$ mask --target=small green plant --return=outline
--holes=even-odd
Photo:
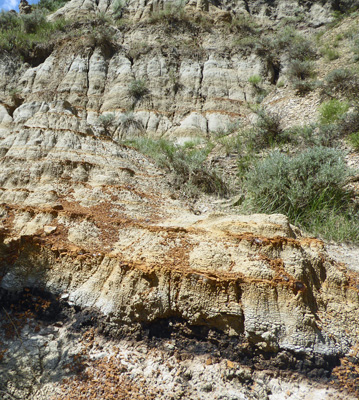
[[[126,113],[121,115],[118,122],[120,135],[119,135],[121,139],[128,138],[141,135],[144,131],[144,127],[142,121],[141,121],[137,118],[133,112],[128,112]]]
[[[320,123],[323,124],[331,124],[335,122],[347,112],[349,108],[349,103],[340,101],[336,99],[333,99],[323,103],[322,104],[319,109],[320,117]]]
[[[353,60],[354,62],[358,62],[359,60],[359,32],[358,32],[353,36],[352,41],[352,46],[351,50],[353,53]]]
[[[46,23],[45,15],[40,11],[36,10],[35,11],[29,14],[22,15],[21,17],[23,24],[23,29],[25,33],[29,34],[34,33],[38,31],[40,27],[44,26]]]
[[[249,36],[249,35],[253,37],[254,36],[259,34],[260,32],[260,27],[255,21],[253,17],[248,15],[240,15],[235,18],[232,19],[229,26],[232,31],[234,30],[238,31],[243,35]]]
[[[303,96],[317,88],[318,84],[318,82],[314,80],[309,79],[303,80],[295,78],[292,81],[292,85],[294,89],[299,96]]]
[[[250,131],[248,138],[250,142],[250,147],[256,149],[260,149],[272,146],[272,145],[280,143],[282,140],[282,135],[283,131],[281,127],[281,122],[279,114],[268,112],[264,109],[260,109],[257,113],[258,118],[252,129]]]
[[[292,60],[297,60],[301,61],[310,60],[314,59],[316,56],[316,52],[311,41],[302,35],[297,31],[291,27],[285,27],[269,39],[272,47],[276,52],[281,51],[285,51],[285,54]]]
[[[193,143],[181,145],[177,145],[167,140],[163,139],[155,140],[147,138],[138,138],[129,141],[125,141],[125,144],[132,146],[141,152],[153,158],[156,163],[173,174],[173,181],[174,187],[181,190],[184,194],[194,196],[198,195],[198,190],[208,193],[220,195],[226,195],[228,191],[226,184],[224,182],[214,170],[210,170],[206,164],[207,156],[214,146],[209,142],[197,145]]]
[[[256,86],[260,84],[262,80],[262,78],[258,75],[252,75],[248,80],[248,82],[254,86]]]
[[[115,117],[113,113],[107,113],[109,114],[104,114],[100,116],[99,116],[97,121],[99,125],[101,125],[104,129],[106,135],[110,134],[109,133],[109,129],[113,124],[115,120]]]
[[[45,12],[54,12],[65,5],[69,0],[41,0],[35,5],[32,6],[42,10]]]
[[[359,105],[357,104],[354,108],[342,116],[338,122],[338,129],[342,137],[343,136],[344,136],[352,134],[359,131]]]
[[[359,75],[353,71],[346,69],[337,69],[330,72],[325,78],[326,82],[325,86],[323,88],[324,93],[326,93],[332,96],[335,92],[346,96],[349,98],[356,98],[357,94],[359,90]]]
[[[149,94],[149,89],[148,89],[145,81],[143,80],[134,80],[129,84],[128,91],[129,95],[133,98],[136,103]]]
[[[299,59],[293,59],[289,64],[287,72],[288,76],[293,79],[305,80],[314,76],[314,65],[312,61],[303,60],[305,61],[303,61]]]
[[[326,57],[328,59],[326,60],[332,61],[339,58],[340,55],[338,51],[337,50],[332,48],[328,46],[322,48],[321,52],[322,56]]]
[[[10,12],[0,12],[0,50],[4,50],[13,54],[19,55],[25,59],[31,61],[31,54],[36,46],[40,44],[45,45],[50,49],[51,45],[50,40],[53,35],[65,30],[66,22],[62,19],[57,20],[54,22],[47,21],[43,12],[39,9],[35,9],[31,14],[28,14],[19,16]]]
[[[358,132],[354,132],[349,135],[348,138],[349,143],[351,144],[356,151],[359,151],[359,130]]]
[[[116,19],[120,19],[122,16],[123,10],[125,6],[125,4],[124,0],[116,0],[112,3],[113,17]]]
[[[163,23],[170,24],[174,22],[184,21],[188,20],[184,8],[185,3],[181,0],[177,1],[169,2],[163,4],[163,8],[161,10],[158,5],[152,12],[149,21],[152,24],[159,23]]]

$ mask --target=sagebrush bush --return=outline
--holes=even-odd
[[[285,52],[289,59],[294,59],[302,61],[314,59],[316,56],[316,52],[311,41],[292,28],[290,27],[286,27],[275,34],[270,38],[273,47],[276,51],[280,50]]]
[[[324,91],[330,94],[333,93],[339,93],[346,96],[350,98],[356,98],[357,94],[359,90],[359,75],[356,73],[348,69],[337,69],[330,72],[326,77],[326,84],[324,88],[323,87]]]
[[[251,131],[249,135],[249,139],[253,148],[260,149],[271,146],[278,143],[282,142],[283,137],[282,136],[283,131],[281,127],[281,120],[278,114],[269,112],[262,109],[257,112],[258,118]]]
[[[46,27],[44,26],[48,24],[47,23],[45,16],[41,11],[37,10],[35,10],[35,11],[29,14],[22,15],[21,17],[23,24],[23,28],[25,33],[29,34],[37,32],[42,27]]]
[[[134,80],[129,84],[128,91],[129,95],[136,101],[138,101],[149,94],[149,89],[148,89],[145,81],[143,80]]]
[[[329,61],[332,61],[339,58],[340,54],[339,54],[338,50],[332,48],[328,46],[327,46],[323,48],[322,47],[321,52],[322,56],[326,57]]]
[[[149,22],[153,24],[156,23],[164,23],[169,24],[175,22],[188,20],[187,16],[184,9],[184,5],[185,5],[183,1],[177,1],[173,2],[164,3],[164,4],[162,9],[156,8],[152,11],[151,16],[150,14]]]
[[[0,13],[0,31],[7,31],[13,29],[21,29],[21,19],[17,16],[18,15],[13,13],[2,11]]]
[[[98,117],[98,123],[106,129],[107,129],[114,123],[115,119],[115,117],[113,113],[106,113],[108,114],[104,114]]]
[[[193,187],[206,193],[210,193],[220,195],[226,195],[228,191],[227,186],[214,170],[210,170],[206,165],[206,160],[209,153],[214,146],[210,143],[199,146],[194,141],[181,146],[164,139],[155,140],[147,138],[140,138],[124,142],[134,147],[141,152],[152,157],[159,166],[173,173],[174,179],[174,187],[185,192],[192,192],[191,195],[196,195],[193,191]]]
[[[117,19],[121,18],[123,11],[123,10],[125,6],[125,2],[122,0],[115,0],[112,5],[113,15],[115,19]]]
[[[233,18],[230,24],[230,28],[235,29],[239,31],[244,35],[251,35],[252,37],[260,33],[260,27],[255,21],[253,17],[249,16],[242,14],[244,15],[239,15],[235,18]]]
[[[134,113],[132,112],[128,112],[126,113],[121,115],[118,122],[119,128],[119,137],[122,139],[141,135],[144,131],[144,127],[142,121],[138,119]]]
[[[269,157],[257,163],[253,168],[249,170],[245,178],[245,185],[247,193],[245,204],[252,211],[272,213],[284,213],[294,222],[310,228],[313,216],[325,209],[336,213],[345,219],[350,217],[346,212],[349,208],[351,193],[345,189],[345,183],[350,173],[346,165],[343,154],[335,149],[320,147],[314,147],[292,157],[278,152],[272,153]]]
[[[354,108],[342,116],[338,122],[338,126],[341,136],[349,135],[351,134],[359,131],[359,105],[356,105]]]
[[[304,96],[318,87],[318,82],[314,80],[308,79],[303,80],[295,78],[292,81],[292,85],[294,89],[299,96]]]
[[[287,73],[290,78],[294,79],[305,80],[314,76],[314,64],[312,61],[296,59],[293,59],[289,64],[288,66]]]
[[[22,56],[26,59],[31,54],[31,50],[38,44],[49,44],[49,40],[54,34],[65,30],[67,23],[64,19],[59,19],[54,22],[47,21],[42,11],[36,10],[33,13],[25,15],[19,16],[9,12],[5,13],[4,12],[0,13],[0,51],[3,50]]]
[[[248,82],[252,84],[254,86],[256,86],[261,83],[262,79],[259,75],[252,75],[248,80]]]

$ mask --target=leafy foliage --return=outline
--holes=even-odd
[[[350,134],[348,138],[351,145],[353,146],[355,150],[359,151],[359,130],[358,132],[354,132]]]
[[[319,109],[320,117],[320,122],[323,124],[328,124],[333,123],[336,121],[347,112],[349,108],[349,104],[346,102],[342,102],[336,99],[333,99],[323,103],[322,104]]]
[[[36,7],[46,12],[54,12],[65,5],[69,0],[41,0],[37,3]]]
[[[257,113],[258,117],[257,121],[249,134],[249,139],[251,143],[251,147],[256,149],[260,149],[264,148],[269,147],[276,143],[280,143],[284,138],[282,135],[283,131],[281,127],[281,123],[280,118],[278,114],[268,112],[261,108]]]
[[[19,16],[9,12],[0,12],[0,52],[5,51],[21,55],[26,58],[37,44],[44,43],[49,45],[49,39],[55,32],[64,31],[67,23],[63,19],[59,19],[54,22],[47,21],[43,12],[39,10],[35,10],[33,13],[26,15]]]
[[[114,18],[117,19],[121,18],[125,4],[123,0],[115,0],[112,5],[113,13]]]
[[[289,77],[304,80],[308,78],[312,78],[314,75],[314,65],[312,61],[303,60],[305,61],[303,61],[299,59],[294,59],[289,63],[287,74],[288,72]]]
[[[152,157],[159,166],[166,169],[174,174],[174,186],[185,192],[191,192],[191,195],[196,195],[194,188],[203,192],[221,195],[227,194],[227,188],[225,184],[215,171],[211,171],[206,165],[207,156],[214,146],[209,143],[202,145],[197,142],[188,142],[181,146],[164,139],[155,140],[147,138],[139,138],[125,143],[134,147],[143,153]]]
[[[134,80],[129,84],[128,91],[129,95],[136,101],[138,101],[150,93],[149,89],[148,89],[145,81],[143,80]]]
[[[326,77],[326,83],[324,87],[324,91],[331,95],[334,93],[345,95],[349,98],[355,98],[359,89],[359,75],[352,71],[348,69],[336,69],[328,74]]]
[[[331,214],[331,222],[337,216],[342,221],[346,221],[346,224],[353,224],[358,211],[350,208],[350,192],[344,188],[346,180],[350,174],[344,159],[344,155],[337,150],[323,147],[314,147],[292,157],[278,152],[272,153],[269,157],[257,163],[246,175],[245,183],[247,192],[246,207],[252,211],[274,213],[284,213],[290,217],[293,222],[297,223],[310,230],[323,232],[329,237],[335,237],[335,230],[327,231],[328,227],[323,218],[324,211]],[[352,227],[354,232],[359,230],[359,224],[357,219],[355,226]],[[321,225],[314,225],[314,221],[321,221]]]

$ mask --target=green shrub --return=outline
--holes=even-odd
[[[183,21],[187,20],[186,14],[184,9],[184,5],[185,5],[183,1],[178,1],[174,2],[169,2],[164,4],[162,9],[155,8],[152,12],[148,21],[152,24],[157,23],[163,23],[170,24],[174,22]]]
[[[259,75],[252,75],[248,80],[248,82],[252,84],[254,86],[256,86],[261,83],[262,79]]]
[[[290,59],[296,59],[302,61],[314,59],[316,55],[312,42],[305,37],[300,34],[295,30],[291,27],[286,27],[275,34],[270,38],[273,47],[276,51],[280,50],[285,52]]]
[[[320,215],[322,225],[328,228],[323,215],[323,210],[345,220],[350,220],[353,209],[349,210],[351,193],[344,188],[346,180],[350,174],[345,162],[343,154],[337,150],[323,147],[314,147],[292,157],[278,152],[273,153],[267,158],[257,163],[246,175],[245,184],[247,193],[245,203],[245,207],[251,211],[271,213],[284,213],[294,222],[308,229],[321,230],[320,225],[314,227],[313,222]],[[328,236],[335,236],[335,231],[331,230],[330,234],[326,232]],[[359,226],[359,220],[356,221],[356,230]]]
[[[253,37],[254,36],[260,33],[260,27],[255,21],[253,17],[245,15],[240,15],[235,18],[233,18],[230,24],[230,28],[235,29],[248,37],[249,35]]]
[[[359,151],[359,131],[358,131],[350,134],[348,138],[349,142],[354,148],[355,150]]]
[[[299,96],[304,96],[318,87],[318,82],[314,80],[307,79],[303,80],[295,78],[292,81],[292,85],[294,89]]]
[[[34,33],[38,31],[43,27],[47,25],[46,19],[44,15],[41,11],[35,10],[35,11],[29,14],[21,15],[21,17],[23,24],[23,29],[25,33],[29,34]]]
[[[235,39],[233,44],[244,50],[250,50],[255,49],[258,43],[258,37],[246,36],[246,37]]]
[[[0,31],[5,32],[3,31],[8,31],[14,29],[21,29],[21,19],[17,16],[19,15],[9,12],[0,11]]]
[[[115,117],[113,113],[106,113],[108,114],[104,114],[98,117],[97,123],[101,126],[103,127],[105,136],[110,134],[109,129],[113,125],[115,121]]]
[[[257,113],[258,117],[257,121],[254,125],[250,133],[249,138],[250,142],[250,147],[256,149],[260,149],[268,147],[282,142],[283,136],[282,138],[283,131],[281,127],[281,123],[280,118],[278,114],[268,112],[261,108]]]
[[[336,49],[333,49],[328,46],[326,46],[321,50],[321,54],[325,57],[330,61],[332,61],[339,58],[340,54],[339,53]]]
[[[333,99],[323,103],[322,104],[319,109],[320,117],[320,123],[323,124],[331,124],[335,122],[347,112],[349,108],[349,104],[347,102],[343,102],[336,99]]]
[[[41,0],[35,5],[32,6],[35,7],[36,7],[46,12],[54,12],[65,5],[69,0]]]
[[[146,82],[143,80],[134,80],[129,84],[128,91],[129,95],[137,102],[138,101],[149,94],[149,90],[146,85]]]
[[[122,139],[126,137],[127,138],[130,136],[138,136],[138,134],[142,134],[144,131],[144,127],[142,121],[139,120],[133,113],[134,112],[128,112],[126,113],[121,115],[119,119],[120,138]]]
[[[31,57],[31,53],[34,47],[39,44],[51,45],[49,41],[53,35],[58,33],[60,31],[64,31],[67,24],[64,19],[58,19],[54,23],[46,21],[44,14],[40,11],[35,9],[34,13],[20,16],[15,15],[9,12],[5,13],[4,12],[0,13],[0,51],[3,50],[22,56],[26,59]]]
[[[115,117],[113,113],[107,113],[109,114],[105,114],[98,117],[98,123],[104,127],[105,129],[111,126],[113,123],[115,119]]]
[[[125,4],[123,0],[115,0],[112,4],[113,15],[115,19],[120,19],[122,16],[123,11]]]
[[[284,131],[282,135],[286,138],[287,142],[289,142],[298,147],[310,147],[318,144],[315,138],[315,131],[316,127],[313,123],[312,125],[294,126],[289,128]]]
[[[336,69],[328,74],[325,79],[326,79],[326,84],[324,88],[323,87],[324,91],[330,94],[335,93],[339,93],[345,95],[350,98],[352,97],[355,98],[359,89],[359,76],[354,72],[348,69]]]
[[[196,195],[196,190],[200,190],[207,193],[222,195],[226,195],[228,191],[227,186],[215,171],[209,169],[206,165],[206,159],[213,146],[210,142],[205,145],[196,146],[194,142],[183,146],[176,145],[168,140],[163,139],[155,140],[147,138],[140,138],[124,142],[134,147],[141,152],[152,157],[159,166],[173,173],[174,179],[174,187],[181,190],[186,194]]]
[[[293,59],[289,64],[287,72],[288,76],[293,79],[305,80],[314,76],[314,65],[312,61],[303,60],[305,61],[303,61],[299,59]]]
[[[359,60],[359,34],[354,38],[352,46],[353,58],[354,62],[358,62]]]
[[[351,134],[359,131],[359,105],[355,105],[357,106],[352,110],[343,115],[338,122],[338,128],[340,132],[341,136],[343,136]]]

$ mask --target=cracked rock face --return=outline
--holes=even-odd
[[[117,323],[133,324],[148,323],[164,318],[182,318],[192,325],[209,325],[231,335],[240,336],[264,351],[284,349],[300,352],[312,351],[327,355],[345,354],[353,344],[358,332],[356,324],[358,301],[357,281],[327,256],[322,241],[299,236],[282,215],[259,215],[243,216],[214,213],[194,215],[178,200],[170,198],[171,191],[161,171],[142,155],[105,137],[98,137],[81,130],[81,119],[56,104],[46,112],[33,102],[27,110],[37,109],[42,118],[28,119],[21,129],[5,134],[1,141],[1,154],[0,195],[2,220],[1,271],[1,287],[9,291],[17,291],[27,287],[35,287],[61,295],[66,294],[72,303],[82,307],[94,307]],[[73,129],[60,129],[59,113],[65,127],[73,123]]]
[[[238,45],[238,33],[226,31],[222,21],[216,22],[218,12],[239,13],[246,6],[240,2],[236,4],[222,4],[217,7],[212,6],[206,16],[211,27],[206,29],[194,24],[178,23],[174,27],[156,26],[146,20],[124,28],[112,27],[106,31],[101,30],[101,22],[97,27],[86,26],[73,37],[60,38],[56,43],[37,48],[34,57],[24,64],[6,54],[0,55],[0,106],[5,107],[7,113],[1,108],[0,118],[8,124],[12,121],[18,127],[23,126],[56,129],[66,129],[107,134],[116,140],[145,132],[155,137],[166,135],[173,137],[211,134],[229,129],[234,124],[246,124],[248,111],[244,102],[253,102],[258,95],[248,81],[251,76],[262,75],[266,85],[277,83],[288,62],[284,55],[277,66],[253,52],[241,49]],[[111,13],[112,2],[78,1],[72,0],[50,18],[61,15],[70,18],[105,12]],[[268,3],[250,5],[260,24],[270,24],[267,14],[263,7],[268,7]],[[128,5],[128,18],[134,19],[134,11],[139,12],[156,6],[151,3],[143,4],[131,1]],[[108,114],[114,115],[114,124],[107,133],[97,119]],[[134,96],[131,92],[131,83],[143,81],[145,91]],[[271,6],[273,18],[277,18],[280,9],[284,17],[285,1]],[[188,3],[186,13],[191,16],[196,13],[195,5]],[[132,131],[122,127],[124,118],[133,127]],[[164,7],[162,2],[155,7]],[[324,7],[315,2],[316,7]]]
[[[274,79],[267,64],[255,53],[245,54],[230,46],[232,37],[215,30],[201,32],[180,26],[169,30],[145,22],[156,3],[129,1],[127,13],[138,25],[110,31],[115,43],[107,47],[86,32],[71,39],[62,37],[30,65],[4,53],[0,55],[0,298],[9,307],[18,293],[49,292],[75,313],[86,309],[101,316],[104,332],[115,334],[160,331],[179,324],[200,333],[210,344],[222,342],[215,335],[222,335],[236,349],[249,348],[264,358],[278,355],[277,362],[286,364],[291,357],[302,364],[297,369],[303,371],[304,355],[313,357],[317,369],[330,370],[326,363],[352,353],[359,333],[359,277],[329,257],[322,241],[304,236],[282,215],[239,215],[210,211],[196,216],[172,189],[164,172],[155,166],[153,161],[121,143],[121,139],[146,134],[156,137],[166,136],[178,139],[182,136],[209,135],[251,118],[244,103],[255,97],[248,78],[267,70],[267,84]],[[34,399],[47,398],[55,393],[46,380],[48,369],[57,368],[55,375],[77,354],[63,353],[62,345],[78,349],[70,328],[35,326],[30,329],[26,319],[24,331],[9,345],[13,352],[3,353],[0,345],[0,360],[10,358],[8,372],[18,368],[9,355],[15,353],[23,364],[40,349],[45,367],[24,368],[24,380],[17,396]],[[184,397],[190,399],[212,399],[212,391],[224,399],[269,398],[267,394],[293,389],[272,378],[262,385],[263,376],[253,376],[224,362],[209,368],[213,377],[202,382],[203,368],[187,374],[177,363],[172,352],[169,366],[161,366],[168,382],[181,373],[187,381],[194,375],[193,387],[201,388],[201,394]],[[279,19],[301,4],[284,2],[225,2],[209,13],[215,22],[227,18],[226,10],[248,12]],[[50,18],[101,12],[111,13],[110,1],[72,0]],[[328,3],[316,2],[303,10],[325,20],[328,16]],[[147,385],[152,378],[140,371],[141,359],[132,368],[131,379],[139,375]],[[103,352],[93,350],[91,357],[108,357],[116,350],[109,348]],[[145,82],[141,95],[134,93],[132,82]],[[115,123],[108,127],[98,118],[112,114]],[[27,373],[42,393],[32,394],[32,386],[27,386]],[[173,383],[173,398],[183,398],[183,389]],[[236,398],[237,381],[251,382]],[[301,100],[296,99],[292,112],[300,118]],[[29,349],[25,358],[17,346],[22,339]],[[228,382],[213,383],[227,375],[234,386],[228,389]],[[47,342],[44,338],[51,331],[50,348],[42,351]],[[159,368],[160,363],[150,356],[146,362]],[[0,311],[10,328],[12,324],[4,309]],[[165,359],[169,353],[161,352],[153,356]],[[258,393],[251,397],[253,380]],[[174,339],[163,345],[176,347]],[[188,12],[195,10],[195,4],[188,4]],[[279,95],[273,101],[287,101]],[[13,378],[7,372],[6,385]],[[207,352],[220,351],[209,346]],[[324,395],[337,396],[335,391]]]

